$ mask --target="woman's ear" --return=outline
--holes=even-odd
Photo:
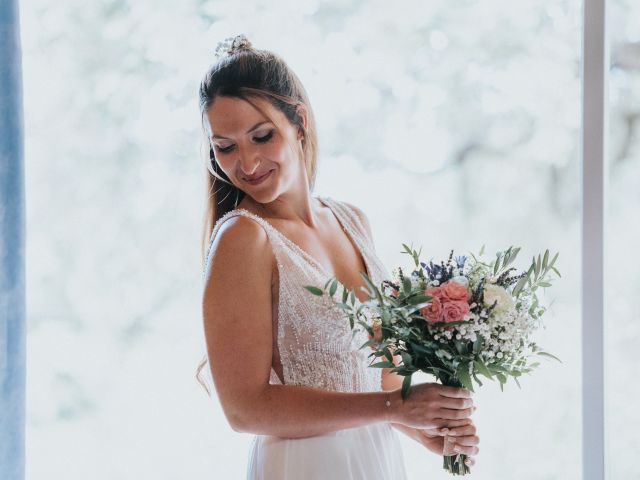
[[[299,103],[296,108],[297,113],[300,118],[302,129],[298,128],[298,139],[304,138],[306,131],[308,127],[308,113],[307,109],[305,105],[301,103]]]

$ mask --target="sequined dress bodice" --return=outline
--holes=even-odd
[[[269,383],[276,384],[301,385],[342,392],[368,392],[381,390],[381,369],[369,367],[369,348],[359,349],[369,338],[367,332],[358,324],[352,332],[349,322],[327,296],[321,297],[312,294],[302,286],[312,285],[322,288],[331,277],[317,261],[263,218],[242,208],[235,208],[220,218],[214,226],[207,252],[207,265],[210,248],[217,231],[225,220],[234,216],[243,215],[259,223],[267,233],[275,256],[278,274],[277,297],[274,301],[272,321],[274,336],[274,358],[279,359],[278,370],[282,370],[282,380],[272,365]],[[360,251],[370,278],[377,284],[389,275],[384,265],[377,256],[373,242],[369,237],[358,215],[346,204],[328,197],[316,196],[322,203],[329,207],[347,234]],[[340,288],[335,297],[339,299]]]

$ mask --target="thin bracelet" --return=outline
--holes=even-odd
[[[387,393],[387,398],[385,402],[386,407],[386,418],[387,422],[391,422],[390,414],[391,400],[391,393],[389,390]]]

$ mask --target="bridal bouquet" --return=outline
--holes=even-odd
[[[392,270],[393,279],[385,279],[379,287],[364,273],[360,273],[365,282],[368,300],[361,302],[343,284],[341,300],[335,298],[339,283],[335,278],[328,280],[323,289],[313,286],[303,286],[311,293],[320,296],[329,295],[349,320],[352,330],[358,325],[367,330],[371,339],[359,348],[372,347],[372,367],[387,368],[404,377],[401,390],[403,399],[409,395],[412,374],[419,371],[435,376],[443,385],[461,387],[474,391],[474,383],[483,386],[479,376],[499,382],[501,390],[510,377],[520,386],[518,377],[535,369],[540,364],[534,360],[539,356],[556,357],[540,349],[533,339],[533,332],[542,325],[541,318],[546,309],[537,296],[539,289],[551,286],[551,273],[560,274],[555,265],[557,253],[550,259],[548,250],[534,258],[528,269],[520,273],[512,265],[521,249],[513,246],[496,254],[496,258],[489,262],[483,259],[484,245],[476,257],[453,256],[453,250],[446,261],[425,263],[420,260],[420,253],[403,243],[403,252],[411,256],[415,265],[409,272],[399,267]],[[449,443],[445,436],[443,468],[453,474],[463,475],[471,472],[463,454],[455,454],[446,448]],[[394,364],[394,356],[400,356],[399,366]]]

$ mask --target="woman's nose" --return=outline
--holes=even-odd
[[[241,156],[239,162],[242,173],[248,176],[253,175],[256,171],[260,162],[260,160],[257,154],[247,154]]]

